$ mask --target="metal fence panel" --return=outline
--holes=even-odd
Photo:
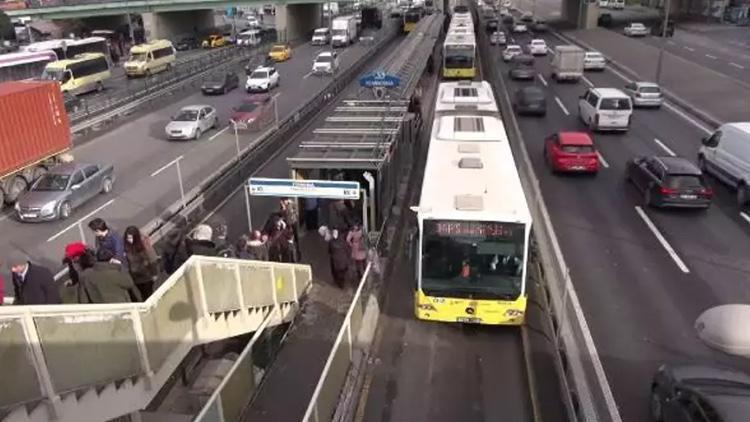
[[[2,379],[0,383],[4,384],[0,391],[0,409],[24,401],[28,401],[42,397],[42,392],[38,382],[31,354],[27,346],[21,319],[2,319],[0,323],[0,337],[2,341],[0,345],[0,362],[2,362]],[[12,381],[12,385],[7,385]]]
[[[53,385],[57,391],[67,391],[88,385],[109,382],[113,379],[122,379],[142,373],[138,348],[136,343],[132,320],[129,314],[97,314],[88,315],[62,316],[38,316],[34,319]]]
[[[253,353],[247,353],[240,362],[237,362],[233,371],[229,376],[219,396],[223,410],[224,420],[230,422],[238,421],[243,411],[247,407],[248,399],[254,395],[256,389],[255,380],[255,370],[253,358]]]

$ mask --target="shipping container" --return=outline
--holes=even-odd
[[[63,97],[57,82],[47,81],[17,81],[13,82],[0,83],[0,186],[2,199],[7,203],[12,203],[20,192],[44,171],[44,167],[56,164],[59,156],[71,148],[71,137],[69,120],[65,109]]]

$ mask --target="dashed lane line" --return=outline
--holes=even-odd
[[[717,57],[709,54],[705,54],[705,57],[715,60],[719,58]]]
[[[668,146],[658,139],[656,138],[654,138],[654,142],[659,146],[666,152],[671,156],[675,157],[676,155]]]
[[[746,222],[750,223],[750,215],[744,212],[740,212],[740,215]]]
[[[555,96],[555,100],[564,113],[564,114],[569,116],[570,114],[566,108],[563,104],[559,97]]]
[[[217,132],[208,139],[209,142],[212,141],[220,135],[229,129],[231,125],[229,125],[225,127]]]
[[[736,63],[732,62],[730,62],[729,65],[735,67],[739,69],[745,69],[745,67]]]
[[[644,222],[673,260],[682,272],[686,274],[690,273],[689,269],[658,229],[645,212],[640,206],[635,206],[635,210]]]
[[[537,74],[538,78],[539,78],[541,83],[546,87],[548,86],[548,83],[541,74]]]

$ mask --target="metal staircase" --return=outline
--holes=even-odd
[[[144,303],[81,305],[21,306],[0,308],[0,360],[3,366],[0,388],[0,422],[69,422],[104,421],[137,411],[147,406],[193,346],[255,331],[263,324],[274,325],[291,320],[298,309],[298,301],[312,283],[311,266],[304,265],[193,256]]]

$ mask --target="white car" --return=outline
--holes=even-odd
[[[624,92],[630,96],[634,106],[641,107],[661,107],[663,100],[663,96],[660,88],[658,84],[647,82],[631,82],[624,86]]]
[[[333,51],[326,51],[318,54],[313,63],[312,69],[312,73],[317,75],[322,74],[332,74],[339,69],[339,58],[337,53]]]
[[[190,105],[182,108],[178,114],[172,117],[170,122],[166,125],[165,130],[166,134],[169,139],[199,139],[201,135],[212,128],[216,128],[218,121],[216,109],[208,105]]]
[[[512,32],[515,33],[526,33],[528,30],[527,25],[523,23],[515,23],[512,28]]]
[[[584,95],[580,96],[578,110],[580,119],[592,130],[609,130],[628,131],[631,122],[632,111],[632,102],[630,97],[621,90],[613,88],[589,88]]]
[[[502,55],[503,61],[507,62],[511,61],[513,57],[519,55],[523,53],[522,48],[518,45],[509,45],[503,50]]]
[[[609,1],[607,0],[599,0],[598,4],[600,8],[608,8],[609,6]]]
[[[584,70],[604,70],[606,66],[606,60],[602,54],[598,52],[594,51],[590,51],[585,53],[584,60]]]
[[[641,36],[645,36],[649,34],[650,30],[644,24],[640,23],[632,23],[624,28],[624,35],[632,37]]]
[[[529,52],[533,55],[547,55],[548,49],[545,41],[541,39],[534,39],[528,44]]]
[[[266,92],[273,88],[279,86],[280,76],[274,67],[258,66],[247,78],[245,86],[247,92]]]
[[[247,19],[248,26],[251,27],[261,27],[261,25],[259,21],[253,16],[249,16]]]

